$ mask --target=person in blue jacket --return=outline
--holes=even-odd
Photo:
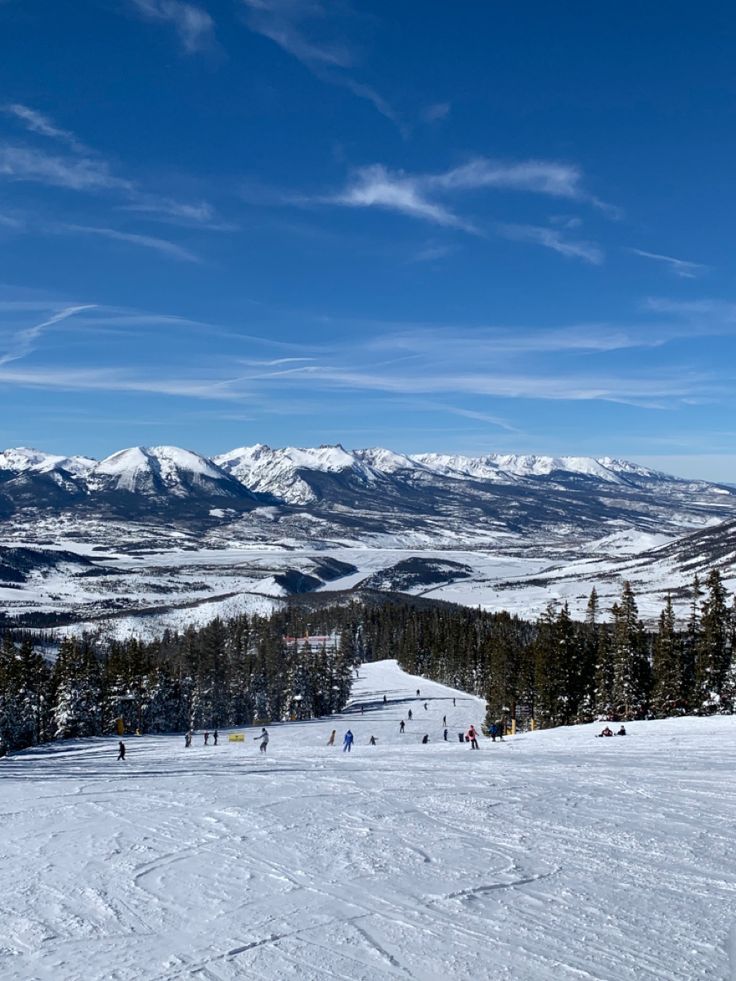
[[[344,737],[343,752],[351,752],[351,748],[354,740],[353,734],[351,730],[347,730]]]

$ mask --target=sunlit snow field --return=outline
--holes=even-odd
[[[476,754],[456,734],[484,717],[480,701],[400,672],[392,661],[363,666],[350,709],[339,719],[274,726],[267,759],[260,757],[250,729],[244,743],[203,747],[201,734],[187,751],[181,737],[130,737],[126,763],[116,763],[116,738],[59,743],[0,761],[2,840],[0,871],[0,975],[4,980],[141,979],[352,979],[458,979],[665,981],[736,978],[736,717],[631,724],[626,738],[594,739],[595,725],[518,736],[499,745],[483,739]],[[341,753],[341,736],[349,725],[357,738],[352,754]],[[411,707],[415,717],[402,737],[398,724]],[[448,715],[449,742],[442,741],[442,715]],[[336,747],[325,745],[332,727],[339,731]]]

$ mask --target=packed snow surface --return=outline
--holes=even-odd
[[[736,717],[631,723],[627,737],[596,739],[594,725],[518,736],[499,744],[482,738],[479,753],[458,741],[457,733],[483,720],[483,704],[475,698],[403,673],[390,661],[362,666],[349,710],[338,718],[273,726],[267,758],[258,754],[255,729],[245,731],[245,742],[205,746],[200,733],[187,751],[180,736],[129,738],[127,762],[115,762],[117,738],[71,741],[1,760],[4,862],[0,863],[0,976],[6,981],[146,981],[190,978],[322,981],[339,978],[351,981],[505,979],[509,981],[686,981],[736,978],[736,852],[734,844]],[[349,756],[339,746],[349,725],[357,740]],[[448,716],[449,742],[442,741],[442,715]],[[326,745],[332,728],[338,732],[335,748]],[[414,716],[400,736],[399,720]]]

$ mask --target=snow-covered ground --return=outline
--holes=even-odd
[[[631,724],[626,738],[595,739],[593,725],[518,736],[501,744],[482,739],[479,753],[458,742],[457,733],[484,718],[481,701],[400,671],[392,661],[363,666],[350,709],[340,718],[272,726],[268,758],[260,757],[250,729],[245,742],[203,747],[201,735],[189,751],[179,736],[129,738],[127,762],[115,762],[116,738],[66,742],[0,760],[3,860],[0,864],[0,976],[6,981],[149,981],[180,978],[327,981],[514,979],[518,981],[685,981],[736,978],[736,718],[691,719]],[[357,739],[350,756],[338,745],[349,725]],[[402,737],[398,724],[411,708],[414,718]],[[450,741],[442,740],[442,715],[447,715]],[[335,748],[325,745],[332,727],[339,733]]]

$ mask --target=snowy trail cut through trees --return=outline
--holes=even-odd
[[[517,981],[687,981],[736,977],[736,717],[633,723],[626,738],[594,739],[594,725],[523,735],[499,744],[483,738],[478,753],[460,743],[456,734],[484,718],[479,700],[401,672],[392,661],[362,667],[350,708],[339,718],[272,726],[267,759],[258,754],[255,729],[246,731],[246,742],[203,747],[201,734],[187,751],[181,736],[128,738],[128,761],[115,763],[116,739],[60,743],[0,761],[3,860],[0,866],[0,974],[4,981],[171,981],[181,979],[280,981],[513,979]],[[351,754],[341,752],[342,735],[349,726],[357,738]],[[398,725],[411,709],[414,717],[401,736]],[[448,716],[449,742],[442,740],[442,715]],[[331,729],[337,728],[336,747],[326,746]]]

